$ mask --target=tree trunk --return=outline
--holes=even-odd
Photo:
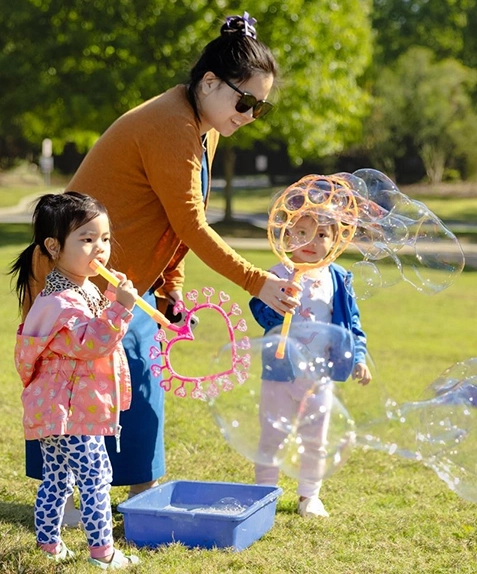
[[[440,183],[443,179],[446,163],[446,154],[444,150],[437,145],[428,144],[424,144],[421,151],[421,155],[426,171],[430,183]]]
[[[233,185],[233,179],[235,171],[236,153],[233,147],[226,146],[224,152],[224,165],[225,183],[224,194],[225,202],[224,221],[233,221],[232,207]]]

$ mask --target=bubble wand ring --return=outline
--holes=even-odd
[[[294,280],[298,281],[308,270],[323,267],[333,262],[346,248],[351,242],[357,229],[359,209],[354,192],[346,180],[337,176],[308,175],[290,186],[276,197],[270,209],[267,232],[269,242],[274,253],[290,271],[294,271]],[[320,261],[312,263],[297,263],[292,261],[288,254],[312,241],[315,234],[307,237],[295,238],[291,232],[298,220],[306,216],[313,218],[316,224],[315,233],[319,226],[330,225],[336,226],[332,248]],[[285,313],[280,340],[275,356],[280,359],[284,358],[286,341],[289,331],[292,317],[292,313]]]

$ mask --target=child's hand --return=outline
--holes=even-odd
[[[363,385],[363,386],[368,384],[372,380],[372,376],[370,371],[368,367],[365,363],[357,363],[353,370],[352,376],[353,380],[357,380],[359,384]]]
[[[114,289],[116,293],[116,301],[121,304],[127,309],[131,311],[133,308],[138,297],[138,293],[136,289],[131,281],[127,279],[126,275],[120,272],[112,271],[119,280],[117,287],[110,289],[112,290]]]
[[[113,269],[109,269],[109,270],[118,280],[120,282],[127,279],[126,275],[124,273],[117,271]],[[109,291],[113,293],[116,293],[116,287],[112,283],[108,283],[107,287],[107,291]]]

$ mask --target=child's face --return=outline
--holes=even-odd
[[[333,246],[335,238],[335,231],[333,225],[317,225],[316,221],[311,217],[306,216],[297,221],[293,229],[294,235],[301,235],[305,238],[312,237],[307,243],[294,249],[290,257],[291,261],[298,263],[308,263],[310,264],[317,263],[324,259]]]
[[[111,252],[109,219],[106,214],[100,214],[95,218],[70,233],[66,239],[64,247],[59,253],[55,260],[55,265],[60,272],[75,283],[83,283],[86,278],[98,274],[93,271],[89,265],[93,259],[97,259],[104,265],[108,262]]]

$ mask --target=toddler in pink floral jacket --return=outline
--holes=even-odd
[[[122,305],[115,301],[103,309],[98,304],[98,317],[94,315],[84,299],[71,283],[54,270],[48,276],[46,287],[34,303],[18,333],[15,356],[16,366],[24,385],[22,399],[24,410],[23,422],[26,440],[40,439],[50,435],[116,435],[119,447],[120,432],[119,412],[129,408],[131,397],[130,376],[125,354],[120,342],[125,333],[132,314]],[[97,301],[105,303],[102,297]]]
[[[114,548],[112,521],[109,493],[112,476],[111,466],[104,442],[104,435],[115,435],[119,451],[120,445],[119,413],[129,408],[131,397],[130,373],[121,341],[127,330],[138,293],[125,275],[115,272],[120,284],[104,296],[88,278],[95,275],[90,266],[94,258],[106,265],[111,251],[109,218],[104,206],[89,196],[75,192],[61,194],[46,194],[40,198],[33,216],[34,242],[20,254],[12,267],[12,273],[17,276],[16,290],[21,306],[29,292],[29,286],[32,276],[32,256],[36,246],[54,263],[54,269],[47,275],[45,287],[37,297],[18,332],[15,350],[15,362],[24,386],[22,395],[24,432],[27,440],[39,439],[43,460],[43,478],[38,491],[35,507],[35,528],[38,545],[48,558],[57,561],[71,559],[74,555],[61,540],[61,523],[66,503],[76,483],[80,492],[82,521],[90,551],[90,562],[104,569],[119,569],[139,562],[137,556],[126,556]]]

